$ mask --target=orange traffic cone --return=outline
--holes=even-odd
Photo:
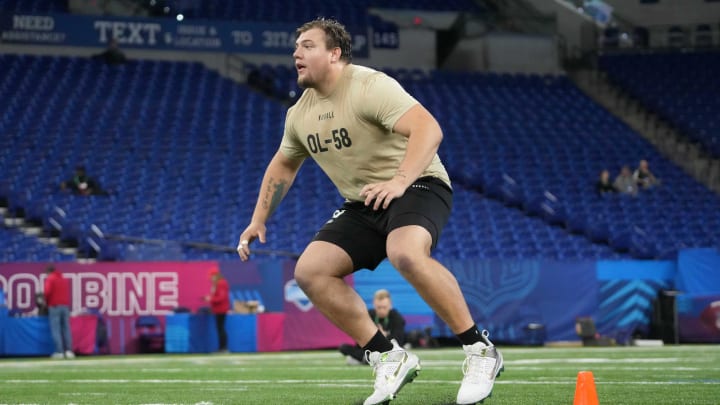
[[[579,371],[577,378],[575,394],[573,405],[599,405],[593,374],[591,371]]]

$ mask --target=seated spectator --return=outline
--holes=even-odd
[[[117,41],[114,38],[109,41],[108,46],[105,51],[101,53],[93,55],[92,58],[100,60],[110,65],[117,65],[126,63],[127,59],[124,53],[119,49]]]
[[[628,166],[623,166],[620,174],[616,178],[613,183],[613,185],[618,192],[635,196],[637,194],[638,190],[637,182],[633,178],[632,173]]]
[[[609,193],[614,193],[617,191],[613,185],[610,181],[610,177],[608,169],[604,169],[601,173],[599,179],[596,184],[596,191],[599,195],[603,195]]]
[[[397,310],[393,308],[390,294],[386,289],[381,289],[375,292],[373,302],[373,309],[369,309],[369,315],[374,321],[382,333],[390,340],[394,339],[401,347],[405,342],[405,321],[403,317]],[[368,364],[365,357],[365,353],[359,345],[354,345],[344,344],[339,347],[340,352],[346,356],[347,363],[351,365]]]
[[[86,196],[95,195],[107,195],[107,193],[102,189],[97,181],[87,175],[84,166],[77,166],[75,170],[75,175],[71,178],[59,184],[62,191],[69,191],[74,194]]]
[[[648,189],[654,186],[659,184],[659,181],[650,170],[649,166],[647,161],[643,159],[644,160],[640,160],[638,167],[633,174],[633,178],[638,186],[639,188]]]

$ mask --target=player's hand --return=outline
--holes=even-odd
[[[251,223],[241,234],[237,248],[237,251],[242,261],[248,260],[250,253],[249,244],[255,240],[255,239],[259,239],[260,243],[265,243],[265,238],[266,228],[264,224],[259,224]]]
[[[387,209],[392,200],[401,197],[404,193],[407,187],[402,180],[395,176],[394,178],[385,182],[367,184],[360,190],[360,196],[365,198],[364,205],[369,206],[374,201],[373,210],[377,210],[382,206],[383,209]]]

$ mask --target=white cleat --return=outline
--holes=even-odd
[[[66,359],[72,359],[76,357],[73,351],[68,350],[66,351],[65,351],[64,355]]]
[[[483,400],[491,395],[495,379],[504,369],[502,355],[488,339],[489,334],[486,330],[482,330],[482,340],[472,345],[464,345],[463,348],[466,354],[463,366],[464,377],[457,395],[457,404],[475,404]]]
[[[393,340],[393,350],[386,352],[366,352],[366,357],[368,362],[373,368],[373,372],[375,376],[374,390],[373,394],[364,401],[364,405],[387,404],[393,399],[404,385],[413,381],[421,368],[419,360],[417,356],[404,350]]]

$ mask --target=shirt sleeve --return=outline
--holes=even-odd
[[[381,125],[391,132],[395,124],[409,109],[419,102],[413,97],[394,79],[383,73],[379,72],[366,79],[366,82],[362,89],[363,93],[362,101],[355,106],[361,116],[368,121],[375,122]]]

